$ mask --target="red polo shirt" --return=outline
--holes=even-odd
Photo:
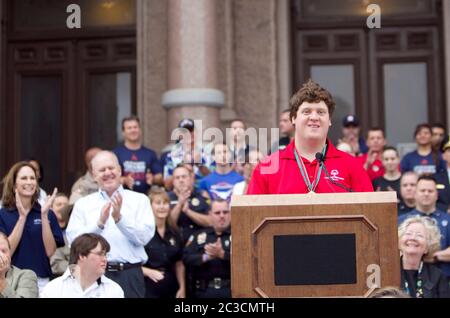
[[[377,158],[372,164],[368,166],[367,172],[371,181],[375,180],[375,179],[383,176],[384,174],[384,168],[381,160]],[[357,158],[363,166],[363,168],[366,162],[368,157],[368,153],[367,153],[357,157]]]
[[[294,140],[284,149],[273,154],[257,165],[252,175],[248,189],[247,194],[285,194],[308,193],[309,191],[304,181],[296,161],[294,154]],[[328,140],[328,149],[325,156],[325,165],[331,178],[337,183],[341,184],[351,189],[355,192],[372,192],[373,189],[371,181],[359,160],[352,156],[336,149],[332,143]],[[319,182],[315,191],[317,193],[323,193],[346,192],[346,190],[333,184],[322,170]],[[318,163],[316,159],[311,162],[301,156],[311,181],[313,181],[314,176]]]

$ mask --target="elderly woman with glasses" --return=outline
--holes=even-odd
[[[401,254],[401,288],[413,298],[450,298],[450,290],[448,281],[446,275],[442,273],[440,269],[434,265],[429,263],[433,261],[433,254],[440,249],[440,232],[435,221],[429,217],[414,216],[401,223],[398,229],[399,247]]]

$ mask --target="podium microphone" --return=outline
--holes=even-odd
[[[334,181],[330,176],[326,167],[324,163],[325,159],[323,154],[321,152],[317,152],[315,155],[315,157],[316,159],[323,168],[328,179],[333,184],[347,191],[348,192],[353,192],[353,190],[352,189],[345,186]]]

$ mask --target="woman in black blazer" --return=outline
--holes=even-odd
[[[399,247],[401,254],[401,288],[413,298],[450,298],[450,289],[447,277],[438,267],[430,263],[433,259],[434,253],[440,249],[440,231],[435,221],[428,217],[414,216],[405,220],[399,227],[398,231],[399,241]]]

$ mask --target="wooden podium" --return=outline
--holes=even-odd
[[[274,195],[256,195],[234,196],[231,203],[232,223],[232,252],[231,261],[232,297],[362,297],[371,292],[370,288],[378,275],[378,282],[382,286],[400,286],[400,266],[397,231],[397,200],[395,192],[374,192],[372,193],[349,193]]]

